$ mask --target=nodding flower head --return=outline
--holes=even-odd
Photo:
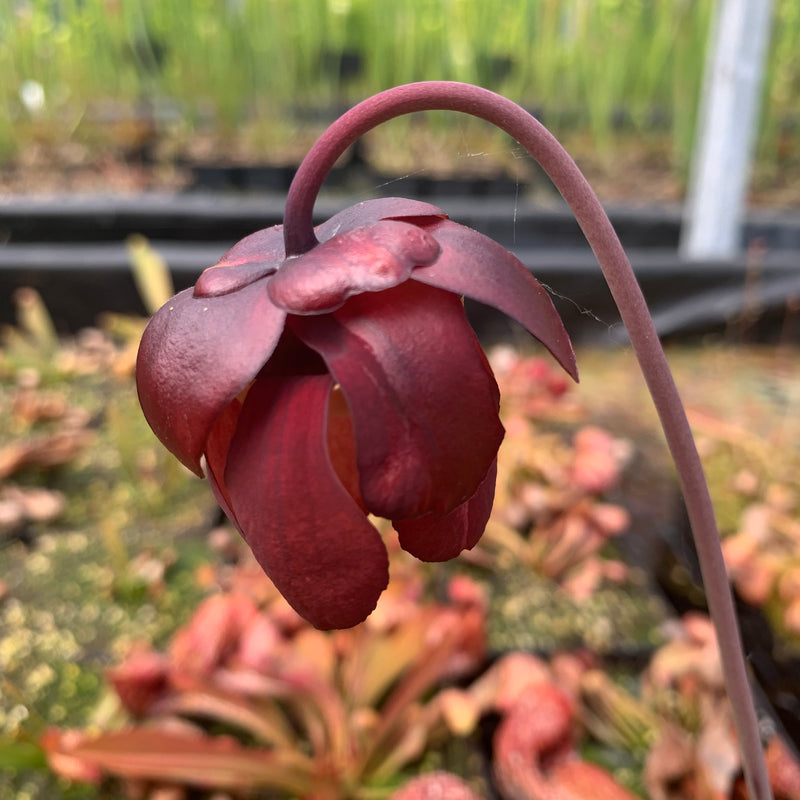
[[[266,572],[296,610],[319,628],[346,627],[361,621],[371,612],[388,580],[387,550],[367,514],[391,519],[404,549],[425,561],[446,560],[475,545],[484,530],[493,501],[497,450],[503,437],[497,384],[463,309],[462,295],[490,304],[516,318],[574,375],[574,353],[548,295],[518,260],[494,241],[452,221],[435,206],[401,198],[367,201],[337,214],[314,231],[320,243],[302,255],[285,258],[282,225],[256,232],[235,245],[189,289],[178,294],[157,312],[144,333],[137,363],[138,390],[145,416],[164,444],[189,468],[202,475],[202,460],[219,503],[246,540]]]

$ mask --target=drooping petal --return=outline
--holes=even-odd
[[[442,253],[433,265],[412,272],[412,279],[462,295],[499,309],[519,322],[546,347],[568,373],[577,381],[577,368],[575,356],[569,337],[548,293],[515,256],[495,241],[474,230],[446,219],[425,221],[425,225],[442,247]]]
[[[496,459],[473,496],[446,515],[427,515],[411,520],[393,520],[393,526],[398,534],[401,547],[419,559],[430,562],[450,560],[466,549],[472,549],[483,534],[491,512],[494,498],[497,469]]]
[[[327,449],[326,430],[332,380],[328,374],[296,377],[259,376],[246,396],[228,455],[225,482],[237,518],[259,563],[294,609],[318,628],[325,629],[353,626],[371,613],[388,581],[388,557],[381,538],[342,485],[332,467]]]
[[[395,221],[381,221],[367,226],[341,233],[302,255],[286,260],[268,284],[268,293],[274,304],[293,314],[318,314],[338,309],[350,296],[366,292],[380,292],[406,281],[415,267],[428,265],[434,262],[439,254],[440,248],[436,240],[421,228],[408,223]]]
[[[194,286],[195,297],[208,297],[222,295],[235,291],[275,272],[283,261],[285,256],[282,225],[277,225],[250,234],[238,242],[224,254],[216,264],[204,270]]]
[[[416,217],[447,217],[446,213],[437,207],[427,202],[398,197],[389,197],[368,200],[349,207],[339,212],[315,228],[315,234],[321,243],[341,233],[387,219],[402,219]]]
[[[165,304],[150,321],[143,335],[137,359],[136,376],[140,403],[149,424],[164,445],[195,473],[202,475],[200,460],[211,427],[227,405],[254,377],[270,356],[284,328],[285,313],[269,301],[263,282],[256,282],[231,294],[204,298],[194,297],[191,289],[184,290]]]
[[[472,495],[494,460],[504,431],[498,417],[499,391],[458,296],[411,281],[384,292],[353,297],[335,314],[309,317],[289,317],[289,323],[304,342],[321,354],[345,395],[353,420],[362,497],[370,512],[391,519],[413,518],[428,513],[446,514]]]

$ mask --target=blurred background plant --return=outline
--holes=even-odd
[[[102,735],[51,729],[43,739],[52,767],[62,775],[99,783],[103,774],[116,776],[156,797],[158,786],[187,785],[232,797],[251,796],[252,790],[271,790],[273,797],[365,798],[387,796],[410,765],[425,759],[429,765],[448,766],[464,778],[480,776],[480,755],[466,748],[457,763],[447,756],[448,734],[473,732],[477,714],[464,715],[462,702],[441,684],[474,675],[485,659],[485,593],[465,577],[452,578],[443,603],[427,599],[423,569],[393,546],[393,580],[370,620],[354,629],[325,634],[312,628],[283,601],[234,532],[221,528],[215,538],[228,555],[228,562],[205,575],[218,590],[199,605],[190,621],[173,636],[166,655],[141,646],[108,675],[123,710],[139,722]]]
[[[141,418],[133,383],[133,363],[144,320],[107,315],[98,327],[82,330],[74,338],[59,340],[38,293],[26,288],[15,295],[18,323],[0,335],[0,771],[9,770],[0,781],[1,797],[51,796],[57,790],[40,774],[8,778],[18,768],[43,764],[33,741],[46,725],[65,720],[80,724],[92,714],[101,695],[101,671],[120,657],[135,637],[161,641],[189,612],[202,593],[192,575],[197,562],[210,556],[204,538],[216,507],[205,486],[196,481],[160,447]],[[145,296],[166,292],[164,270],[148,259],[137,267]]]
[[[17,294],[18,325],[4,332],[0,354],[0,786],[1,800],[114,797],[122,784],[137,797],[235,797],[260,785],[269,796],[299,797],[324,774],[333,797],[389,797],[417,772],[451,770],[483,797],[491,785],[512,800],[530,780],[549,789],[605,784],[613,797],[628,798],[630,790],[667,798],[677,785],[699,799],[735,796],[704,793],[708,775],[735,791],[733,743],[720,735],[728,713],[715,676],[707,623],[675,624],[640,564],[628,563],[625,545],[635,501],[625,475],[641,472],[642,431],[654,430],[629,353],[584,354],[582,392],[573,390],[546,360],[504,348],[490,353],[501,387],[507,438],[501,451],[496,509],[482,544],[454,565],[423,565],[394,553],[392,588],[374,619],[355,631],[321,635],[303,625],[283,604],[231,529],[219,526],[219,513],[206,484],[190,475],[158,445],[138,412],[132,378],[133,355],[144,320],[111,315],[70,339],[58,339],[35,291]],[[767,588],[765,608],[779,609],[777,631],[791,630],[790,606],[778,603],[793,588],[794,550],[770,545],[771,537],[794,536],[797,486],[793,452],[760,459],[771,437],[795,437],[798,421],[789,411],[797,380],[760,353],[711,351],[673,359],[688,381],[690,406],[722,510],[734,570],[742,530],[765,547],[746,563]],[[142,293],[152,307],[171,291],[163,262],[146,241],[128,243]],[[770,750],[788,798],[799,797],[792,752],[778,742]],[[557,743],[554,749],[528,737],[522,711],[535,705]],[[747,380],[718,397],[720,374],[730,382],[733,362]],[[663,460],[649,491],[671,491]],[[715,751],[699,745],[718,740],[727,760],[719,772]],[[753,379],[763,389],[745,404],[739,398]],[[731,404],[749,428],[727,408],[725,425],[714,414],[719,404]],[[700,679],[711,681],[709,700],[699,701]],[[656,525],[654,498],[646,497],[649,525]],[[614,398],[599,390],[611,380],[618,389]]]
[[[649,164],[673,176],[679,191],[688,168],[713,2],[679,0],[582,2],[575,0],[502,0],[489,4],[439,0],[406,0],[389,4],[357,0],[234,0],[222,3],[192,0],[177,5],[148,0],[1,0],[0,5],[0,68],[4,77],[0,93],[0,160],[29,165],[49,156],[71,165],[106,155],[173,165],[181,159],[296,164],[316,135],[345,106],[392,85],[423,79],[452,79],[477,83],[502,93],[534,111],[587,168],[612,171],[619,179],[634,162],[645,171]],[[369,136],[366,145],[373,165],[387,172],[488,170],[500,165],[520,173],[532,165],[486,126],[451,115],[430,114],[424,119],[400,120]],[[777,0],[758,148],[758,172],[773,183],[800,160],[800,64],[796,44],[800,30],[800,11],[794,0]],[[400,155],[396,143],[408,144],[411,125],[417,145]]]

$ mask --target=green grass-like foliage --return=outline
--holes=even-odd
[[[221,3],[205,0],[165,3],[154,0],[63,0],[59,2],[0,0],[0,68],[4,77],[0,91],[0,154],[12,154],[31,141],[52,144],[75,138],[88,144],[109,138],[124,145],[142,134],[130,119],[155,112],[162,131],[179,138],[208,130],[223,137],[246,129],[263,154],[274,158],[308,121],[308,110],[329,110],[391,86],[417,80],[448,79],[481,84],[542,112],[553,133],[589,132],[593,148],[609,158],[620,150],[612,135],[621,126],[637,132],[648,131],[666,139],[674,168],[685,169],[691,147],[713,3],[676,0],[583,3],[576,0],[502,0],[485,4],[423,0],[377,3],[366,0],[243,0]],[[759,150],[768,163],[791,156],[790,126],[800,110],[800,63],[795,46],[800,32],[800,11],[794,0],[777,0],[766,82]],[[349,54],[357,54],[361,60],[353,66]],[[32,81],[44,91],[38,99]]]

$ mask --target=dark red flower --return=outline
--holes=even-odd
[[[463,295],[498,308],[523,324],[573,376],[577,373],[571,344],[547,293],[515,257],[491,239],[449,220],[442,210],[423,202],[392,198],[365,202],[339,213],[315,230],[320,243],[302,255],[285,258],[282,225],[259,231],[239,242],[200,277],[194,288],[179,293],[155,314],[144,334],[137,363],[137,382],[143,412],[159,438],[190,469],[202,476],[202,457],[216,497],[274,583],[298,612],[319,628],[348,627],[369,615],[388,580],[388,558],[382,541],[367,513],[391,519],[403,548],[425,561],[446,560],[475,545],[485,528],[493,500],[497,451],[504,432],[498,416],[499,394],[492,372],[462,307]]]

